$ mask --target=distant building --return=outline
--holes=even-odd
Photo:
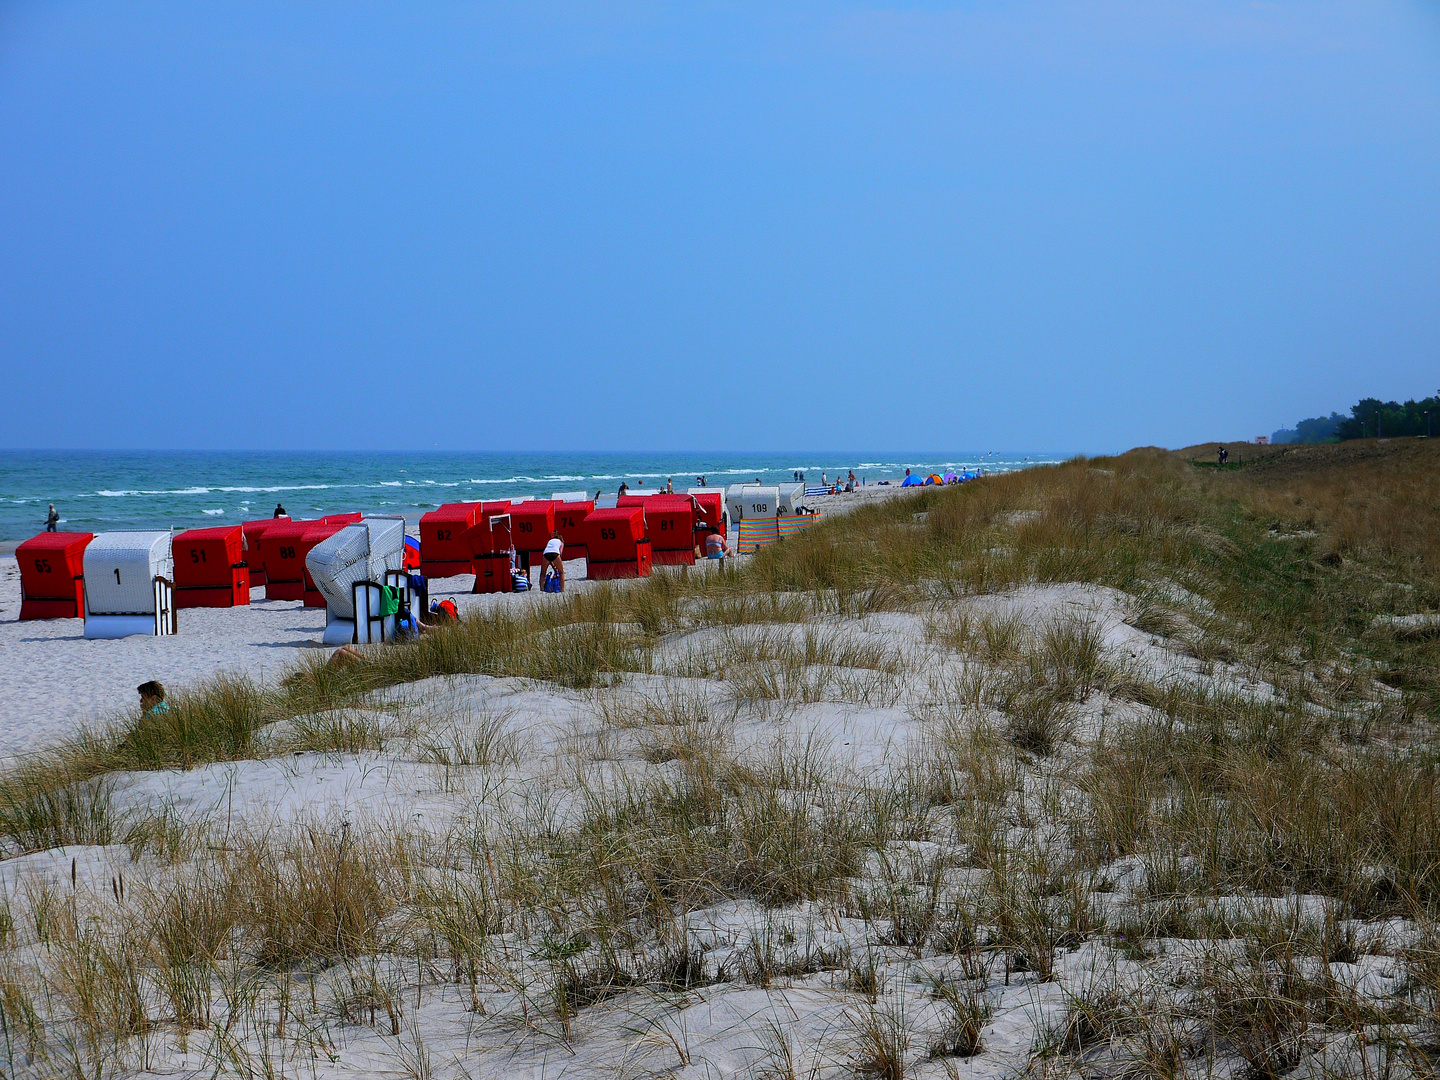
[[[1261,435],[1260,436],[1256,436],[1254,442],[1258,445],[1268,445],[1270,440],[1269,436]]]

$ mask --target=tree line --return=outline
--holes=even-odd
[[[1363,438],[1428,435],[1440,431],[1440,396],[1402,402],[1364,398],[1351,407],[1349,416],[1336,412],[1327,417],[1316,417],[1300,420],[1294,428],[1277,430],[1271,437],[1272,443],[1321,443]]]

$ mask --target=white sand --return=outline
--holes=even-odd
[[[1195,674],[1189,661],[1123,621],[1130,599],[1112,589],[1064,583],[1024,588],[999,596],[944,602],[933,611],[816,619],[809,625],[747,625],[672,635],[656,650],[654,674],[634,674],[608,690],[577,691],[519,680],[469,676],[429,679],[382,693],[396,727],[384,753],[285,753],[287,731],[271,729],[277,754],[264,760],[115,775],[106,781],[110,807],[120,820],[165,815],[217,837],[278,835],[302,826],[388,841],[404,835],[430,849],[477,827],[563,829],[574,822],[585,792],[670,775],[674,765],[646,749],[668,733],[640,724],[631,703],[677,693],[709,700],[735,756],[754,764],[803,751],[822,763],[838,792],[895,776],[931,731],[926,715],[938,686],[972,661],[937,649],[928,633],[931,618],[1016,616],[1032,627],[1060,617],[1095,622],[1109,658],[1173,677]],[[554,975],[531,940],[497,936],[489,961],[513,976],[483,978],[474,998],[437,966],[421,978],[408,958],[377,957],[376,968],[402,988],[404,1027],[399,1033],[320,1012],[326,1055],[304,1060],[306,1076],[404,1075],[421,1053],[428,1067],[407,1074],[463,1077],[778,1076],[777,1037],[791,1044],[799,1076],[853,1076],[865,999],[845,990],[845,972],[797,962],[818,952],[870,957],[885,988],[880,1005],[908,1028],[907,1075],[944,1080],[946,1063],[926,1060],[926,1048],[946,1019],[926,980],[960,975],[956,956],[883,943],[886,918],[871,923],[824,905],[803,903],[768,910],[743,900],[688,911],[681,921],[717,981],[682,995],[635,991],[579,1011],[567,1037],[552,1015],[544,987]],[[905,661],[893,677],[867,669],[833,669],[828,692],[789,704],[737,699],[734,683],[684,674],[695,658],[719,654],[720,636],[792,638],[808,631],[884,646]],[[981,1056],[949,1063],[961,1076],[995,1080],[1023,1072],[1040,1030],[1062,1015],[1065,991],[1081,988],[1097,969],[1135,976],[1140,969],[1097,942],[1057,956],[1057,983],[1006,971],[995,952],[979,986],[990,1006]],[[114,917],[113,882],[123,877],[133,891],[159,886],[185,870],[119,846],[56,848],[0,862],[0,889],[11,898],[17,926],[27,927],[26,907],[46,889],[62,891],[99,921]],[[855,887],[876,894],[886,880],[938,881],[947,903],[968,895],[979,872],[941,829],[936,840],[898,842],[871,857]],[[212,612],[205,624],[213,668],[221,667],[219,641],[248,657],[278,637],[289,650],[318,635],[321,616],[289,604],[259,604],[248,611]],[[196,676],[205,670],[201,632],[170,642],[74,642],[74,626],[44,642],[115,658],[111,666],[185,657]],[[511,760],[472,767],[435,764],[436,745],[461,745],[493,721],[515,742]],[[197,1031],[183,1048],[168,1027],[150,1043],[152,1076],[204,1073],[210,1037]],[[757,939],[806,970],[761,989],[743,975]],[[1080,708],[1076,735],[1081,741],[1140,708],[1095,694]],[[1132,869],[1116,864],[1113,891],[1093,895],[1097,905],[1130,903],[1144,883],[1139,861]],[[1344,974],[1391,995],[1396,975],[1378,962]],[[324,1001],[350,976],[338,964],[315,973]],[[464,604],[543,602],[543,594],[460,598]],[[234,1030],[250,1054],[267,1052],[243,1023]],[[1042,843],[1043,827],[1015,829],[1014,843]],[[1071,745],[1051,767],[1063,770]],[[217,1024],[226,1005],[213,1001]]]
[[[171,689],[196,684],[222,672],[242,673],[261,681],[281,677],[302,650],[321,648],[325,612],[290,601],[265,601],[263,588],[254,589],[250,606],[230,609],[188,609],[179,613],[179,635],[169,638],[134,637],[116,640],[85,640],[81,619],[17,621],[20,605],[19,569],[12,554],[0,558],[0,666],[10,677],[0,682],[0,761],[52,744],[84,726],[96,724],[139,706],[135,686],[155,678]],[[472,595],[473,575],[464,575],[431,582],[431,600],[453,596],[462,613],[482,605],[543,602],[546,593]],[[898,495],[899,487],[872,486],[864,491],[810,500],[826,514],[843,513],[873,500]],[[569,588],[586,588],[584,559],[566,561]]]
[[[222,672],[242,673],[263,682],[281,677],[303,650],[322,649],[325,610],[303,607],[299,601],[266,601],[264,588],[253,589],[251,605],[225,609],[196,608],[179,611],[179,635],[165,638],[138,636],[114,640],[86,640],[83,619],[18,621],[20,590],[17,563],[13,556],[0,558],[0,662],[11,677],[0,683],[0,762],[62,739],[83,726],[97,724],[138,706],[137,685],[155,678],[171,689],[196,684]],[[453,597],[462,613],[487,604],[535,602],[547,593],[472,595],[472,574],[431,582],[431,600]],[[566,563],[571,588],[586,588],[584,559]]]

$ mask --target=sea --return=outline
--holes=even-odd
[[[278,503],[295,519],[352,511],[405,516],[412,532],[421,514],[446,502],[549,496],[560,491],[614,492],[623,481],[630,489],[659,487],[671,480],[680,491],[704,479],[711,487],[754,481],[777,483],[801,473],[810,484],[851,472],[868,482],[899,481],[907,468],[920,475],[966,470],[995,473],[1060,461],[1071,455],[1057,453],[961,452],[598,453],[565,452],[511,453],[88,451],[0,450],[0,542],[14,543],[43,530],[49,503],[55,503],[62,531],[100,532],[117,529],[188,529],[272,517]]]

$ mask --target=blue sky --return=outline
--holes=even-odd
[[[6,414],[0,445],[18,447],[510,449],[1039,448],[1086,451],[1253,436],[1367,396],[1425,396],[1440,387],[1440,4],[1181,0],[924,3],[83,4],[11,2],[0,8],[0,363]]]

